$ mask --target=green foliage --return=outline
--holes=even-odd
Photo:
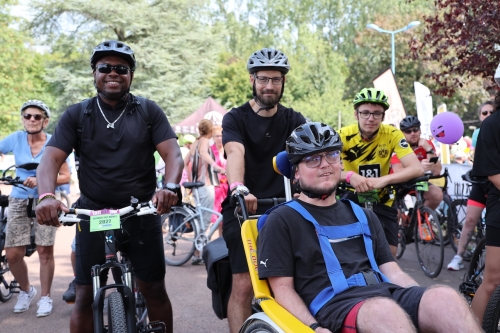
[[[96,0],[34,0],[33,5],[37,14],[31,26],[37,35],[54,36],[48,39],[55,41],[50,45],[54,53],[53,65],[49,74],[50,80],[59,93],[58,98],[63,108],[95,93],[93,87],[89,59],[94,46],[105,39],[117,39],[126,43],[133,49],[138,63],[131,92],[155,100],[164,110],[172,123],[176,123],[199,106],[209,94],[208,82],[216,61],[219,38],[211,32],[211,28],[206,22],[206,3],[202,0],[160,0],[153,2],[148,0],[130,1],[111,0],[104,2]],[[65,23],[65,28],[72,27],[71,31],[62,29],[61,22]]]
[[[47,103],[50,107],[54,105],[54,101],[49,92],[49,88],[44,79],[44,56],[37,53],[34,48],[29,37],[12,27],[19,22],[13,17],[9,15],[10,10],[10,6],[15,4],[15,1],[10,1],[0,0],[0,139],[14,131],[22,128],[21,125],[19,109],[26,100],[33,99],[40,99]]]

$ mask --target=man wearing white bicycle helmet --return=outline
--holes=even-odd
[[[270,207],[257,207],[257,198],[283,198],[285,195],[283,178],[272,169],[272,158],[285,148],[285,141],[295,127],[306,122],[305,118],[299,113],[290,108],[285,107],[279,103],[284,91],[286,76],[290,69],[289,61],[284,52],[271,48],[264,48],[253,53],[248,60],[247,65],[254,98],[224,115],[222,126],[222,139],[227,160],[226,169],[230,194],[235,191],[250,192],[245,197],[246,205],[250,214],[261,213]],[[223,222],[223,236],[228,248],[232,275],[232,289],[227,312],[230,333],[238,332],[245,319],[251,315],[252,289],[241,238],[240,224],[234,215],[235,205],[229,201],[229,195],[222,204]]]
[[[259,219],[259,231],[257,255],[259,278],[267,278],[277,302],[303,323],[317,333],[382,332],[451,332],[475,333],[481,331],[465,301],[456,291],[447,286],[437,285],[427,288],[421,287],[399,267],[392,256],[380,222],[374,213],[348,200],[337,200],[335,193],[341,178],[342,166],[340,157],[343,146],[340,135],[328,125],[313,122],[302,125],[295,129],[287,141],[286,148],[288,160],[293,166],[292,172],[294,181],[301,190],[299,197],[278,207]]]
[[[38,199],[37,186],[41,180],[36,177],[36,170],[27,170],[17,167],[16,176],[24,180],[23,187],[14,187],[9,197],[9,210],[5,244],[6,255],[11,272],[19,284],[20,290],[17,303],[14,307],[14,313],[21,313],[28,310],[31,302],[38,292],[30,283],[28,275],[28,268],[24,258],[26,251],[26,247],[31,245],[30,237],[33,218],[27,216],[26,208],[29,195]],[[49,107],[43,102],[39,100],[29,100],[22,105],[20,109],[24,131],[18,131],[9,135],[4,139],[0,141],[0,153],[4,154],[10,152],[14,153],[16,166],[27,163],[39,163],[47,148],[51,135],[43,131],[48,125],[51,113]],[[37,317],[48,316],[52,311],[51,287],[54,273],[54,258],[53,249],[56,233],[56,228],[35,223],[35,241],[40,263],[40,281],[42,297],[38,303]],[[70,177],[69,165],[64,161],[56,171],[55,182],[59,185],[69,182]]]
[[[39,223],[59,226],[57,211],[69,211],[54,195],[54,179],[59,165],[75,149],[80,159],[79,175],[81,195],[76,204],[78,208],[97,210],[108,208],[121,208],[129,205],[131,195],[141,202],[153,201],[157,206],[158,215],[133,216],[123,221],[122,226],[123,232],[118,233],[118,240],[126,244],[126,250],[133,267],[136,280],[146,301],[149,320],[164,323],[168,333],[173,332],[172,309],[165,287],[165,266],[160,215],[168,212],[173,205],[177,204],[183,163],[176,137],[162,109],[153,101],[130,94],[130,88],[136,66],[135,54],[128,45],[120,41],[110,40],[96,45],[90,60],[97,96],[69,107],[62,115],[38,170],[41,179],[39,188],[40,198],[36,212]],[[91,270],[92,265],[103,263],[104,257],[104,246],[100,232],[90,232],[89,223],[80,223],[76,231],[76,304],[71,315],[70,332],[93,332],[93,315],[92,310],[93,296]],[[165,189],[156,192],[156,181],[154,153],[157,150],[167,166],[165,174]],[[160,323],[154,327],[163,327]]]

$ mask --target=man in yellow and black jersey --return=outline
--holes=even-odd
[[[408,143],[404,135],[399,129],[382,123],[385,115],[385,111],[389,108],[388,97],[383,91],[372,88],[365,88],[358,93],[353,100],[354,114],[358,122],[340,129],[339,133],[343,142],[342,157],[344,169],[341,175],[341,180],[353,186],[356,192],[366,192],[375,189],[379,189],[379,203],[373,206],[373,210],[383,225],[385,234],[391,248],[391,253],[395,255],[397,248],[398,232],[397,211],[393,206],[394,201],[386,189],[387,185],[400,183],[423,175],[424,171],[417,157]],[[389,173],[391,156],[394,152],[400,160],[403,168],[399,173]],[[357,203],[357,198],[351,193],[344,195]]]

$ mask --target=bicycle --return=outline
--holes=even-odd
[[[191,189],[196,203],[196,208],[189,203],[182,202],[182,206],[176,206],[172,207],[170,212],[162,215],[162,226],[164,233],[164,241],[165,261],[168,265],[175,266],[179,266],[184,264],[192,257],[197,249],[200,253],[200,257],[203,252],[203,248],[207,244],[222,221],[222,214],[212,209],[201,206],[198,192],[198,188],[206,185],[201,182],[186,182],[182,184],[185,189]],[[217,219],[210,228],[210,221],[203,221],[203,212],[208,212],[217,216]]]
[[[439,218],[439,221],[442,229],[444,245],[451,243],[451,245],[454,249],[458,242],[454,237],[454,232],[453,234],[454,227],[457,223],[457,218],[456,213],[452,206],[453,201],[451,197],[448,192],[448,181],[451,180],[449,173],[448,168],[445,168],[443,174],[435,176],[429,176],[429,183],[430,183],[441,188],[443,193],[443,199],[441,203],[435,210]]]
[[[471,303],[474,297],[477,290],[482,282],[484,273],[486,250],[486,238],[482,238],[478,243],[472,254],[471,259],[470,265],[468,270],[464,276],[463,282],[459,285],[459,292],[465,297],[469,304]]]
[[[20,287],[10,271],[10,269],[4,249],[6,237],[7,213],[9,201],[8,202],[8,196],[0,194],[0,302],[7,302],[12,297],[14,293],[19,293]],[[4,184],[20,187],[25,181],[18,177],[6,176],[8,171],[13,168],[20,168],[28,170],[35,170],[39,163],[27,163],[17,166],[15,165],[11,166],[4,171],[0,180]],[[36,250],[36,246],[34,246],[34,228],[32,228],[31,238],[32,236],[32,245],[26,247],[26,255],[29,256]],[[29,202],[27,208],[30,207]]]
[[[129,206],[115,210],[104,209],[96,211],[76,208],[70,208],[68,213],[60,212],[59,221],[64,225],[70,225],[81,222],[91,222],[91,231],[99,231],[104,233],[105,254],[106,260],[104,264],[92,266],[92,276],[94,300],[93,304],[94,332],[99,333],[153,332],[164,331],[166,324],[159,322],[148,322],[147,310],[144,298],[137,285],[134,276],[132,266],[126,254],[115,246],[115,230],[121,228],[121,223],[126,219],[132,216],[140,216],[150,214],[156,214],[156,209],[151,201],[146,203],[140,203],[133,196]],[[121,271],[121,277],[113,284],[101,286],[100,277],[102,270],[116,268]],[[108,289],[117,289],[108,295],[108,312],[107,325],[104,324],[104,304],[105,294]],[[78,214],[90,216],[90,220],[85,220],[77,217]],[[155,328],[150,325],[163,325]]]
[[[401,258],[408,243],[415,242],[416,252],[420,267],[427,276],[433,278],[438,276],[442,268],[444,257],[444,243],[440,221],[436,212],[428,207],[424,206],[423,192],[428,191],[428,182],[429,176],[423,176],[407,182],[393,185],[396,190],[396,206],[398,210],[399,229],[398,236],[398,250],[396,256],[397,260]],[[408,209],[404,201],[404,197],[408,192],[417,198],[413,207]]]

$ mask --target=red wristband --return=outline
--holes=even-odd
[[[350,180],[351,176],[355,173],[353,171],[349,171],[346,176],[346,183],[350,184]]]
[[[229,187],[231,191],[236,188],[236,187],[240,185],[244,185],[243,183],[239,182],[233,182]]]

